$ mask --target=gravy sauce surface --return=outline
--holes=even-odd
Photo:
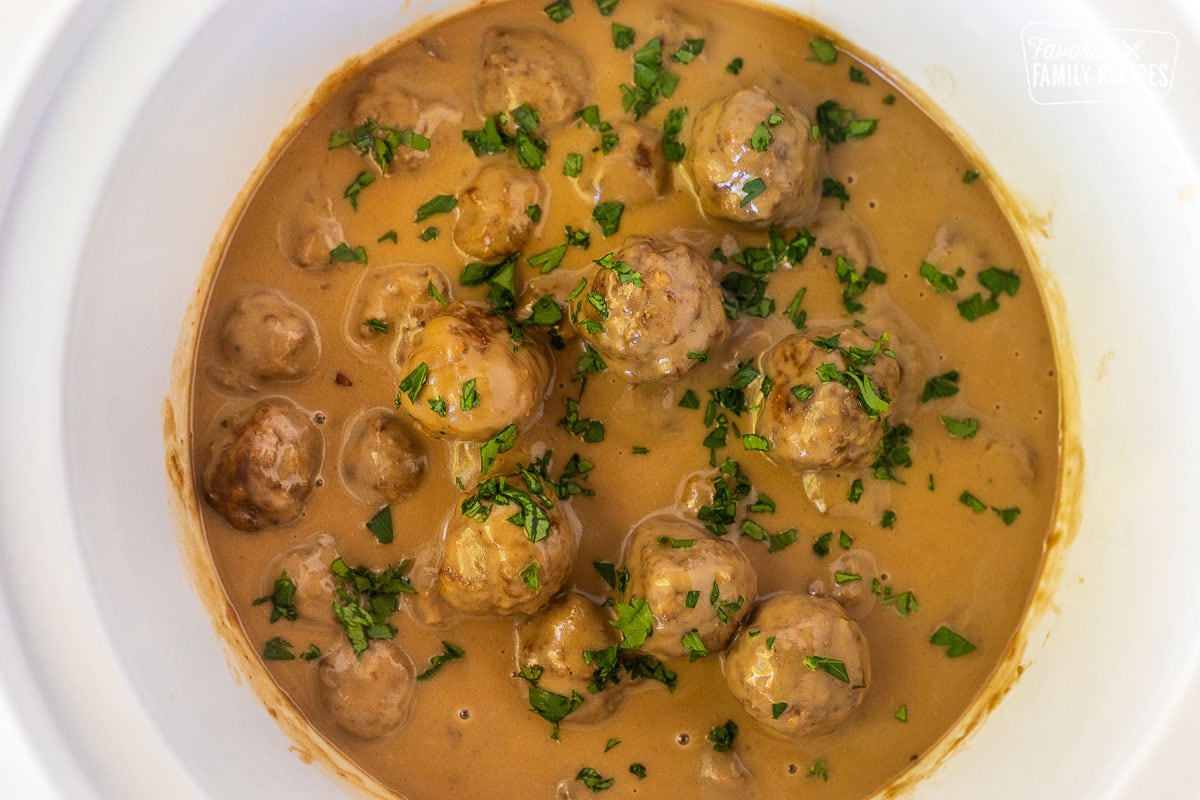
[[[623,2],[606,18],[593,3],[576,0],[573,14],[556,24],[537,1],[488,4],[440,23],[396,47],[347,81],[281,151],[227,241],[197,344],[191,415],[197,496],[205,498],[214,449],[266,397],[277,405],[273,433],[311,419],[312,433],[291,457],[313,476],[302,503],[285,498],[239,530],[210,502],[201,501],[204,532],[222,585],[248,639],[260,652],[279,636],[296,658],[261,663],[323,737],[403,798],[586,797],[584,767],[614,781],[603,797],[866,798],[919,760],[964,712],[1004,654],[1036,584],[1059,487],[1059,387],[1051,335],[1032,270],[989,189],[954,142],[880,74],[839,44],[835,63],[822,63],[808,43],[823,36],[799,20],[737,2]],[[554,479],[575,453],[595,466],[576,482],[593,493],[555,504],[578,522],[577,551],[564,587],[599,602],[614,595],[593,562],[621,565],[627,535],[641,521],[661,514],[694,521],[729,458],[753,488],[726,536],[753,564],[759,602],[783,591],[839,600],[870,644],[870,680],[860,703],[831,733],[786,737],[751,717],[727,687],[721,653],[665,660],[678,684],[625,678],[618,710],[593,722],[564,719],[556,739],[550,722],[530,710],[529,681],[517,676],[521,615],[465,616],[438,597],[438,565],[447,531],[479,477],[479,446],[428,437],[395,402],[410,344],[442,306],[434,294],[487,309],[488,286],[462,286],[465,265],[501,262],[513,244],[467,238],[470,187],[497,205],[540,206],[541,215],[508,234],[520,241],[515,319],[545,294],[564,304],[581,277],[633,235],[648,235],[691,246],[718,280],[739,269],[732,255],[768,243],[766,230],[707,214],[696,192],[694,124],[708,105],[754,86],[813,120],[827,99],[877,127],[866,137],[820,142],[825,195],[801,225],[777,228],[787,240],[803,228],[816,239],[805,256],[764,275],[774,311],[728,321],[730,334],[676,380],[630,383],[610,369],[573,381],[584,347],[566,320],[562,350],[550,347],[549,395],[486,477],[506,474],[548,452]],[[727,445],[711,450],[702,444],[720,422],[705,417],[711,390],[729,386],[741,363],[763,370],[762,355],[789,335],[853,329],[855,319],[875,338],[886,331],[902,376],[885,418],[909,426],[910,465],[894,466],[893,481],[876,476],[877,451],[849,465],[805,473],[744,446],[758,412],[725,410]],[[537,133],[548,144],[540,171],[518,167],[513,150],[477,158],[461,133],[485,127],[478,67],[490,40],[515,30],[518,61],[563,46],[578,98],[545,91]],[[361,659],[406,661],[411,677],[452,645],[463,652],[427,678],[400,686],[366,680],[331,693],[325,680],[347,649],[347,634],[329,612],[330,562],[379,570],[408,558],[415,596],[400,594],[393,640],[374,639]],[[352,130],[365,114],[389,114],[430,139],[428,152],[402,146],[384,172],[350,145],[331,148],[331,133]],[[632,85],[634,54],[656,35],[678,87],[637,122],[623,109],[621,85]],[[566,226],[589,233],[589,248],[568,246],[559,268],[542,276],[527,260],[564,243]],[[661,129],[669,111],[687,108],[678,140],[691,151],[680,164],[662,160]],[[269,596],[283,569],[297,582],[296,620],[272,619]],[[604,440],[590,443],[561,425],[568,397],[604,426]],[[411,457],[382,465],[370,438],[395,428]],[[571,117],[593,103],[623,144],[600,153],[603,132]],[[887,276],[849,300],[838,256],[860,276],[869,265]],[[618,230],[607,237],[592,216],[597,204],[624,197]],[[738,532],[744,518],[771,535],[795,529],[795,542],[779,548]],[[957,394],[921,399],[927,381],[957,371]],[[990,267],[1019,277],[1018,289],[996,292],[979,281]],[[457,197],[457,208],[414,222],[421,206],[441,194]],[[365,525],[388,506],[395,540],[382,544]],[[969,322],[959,308],[976,294],[1000,307]],[[738,726],[731,750],[715,749],[708,734],[730,720]],[[375,710],[350,726],[330,708],[341,701]],[[956,647],[929,641],[943,627],[976,648],[952,659]],[[613,22],[636,32],[627,50],[613,47]],[[784,313],[802,288],[803,330]],[[700,54],[683,64],[670,55],[702,38]],[[765,494],[776,511],[746,512],[746,503]],[[562,174],[569,153],[583,156],[578,178]],[[547,331],[532,326],[527,347],[544,346]],[[762,399],[757,381],[746,393],[751,406]],[[680,407],[690,390],[699,408]]]

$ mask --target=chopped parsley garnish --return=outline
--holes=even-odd
[[[580,416],[578,401],[572,398],[566,398],[566,415],[557,422],[573,435],[581,436],[585,443],[597,443],[605,439],[605,425],[599,420]]]
[[[860,119],[849,110],[843,108],[834,100],[826,100],[816,108],[816,121],[810,134],[815,142],[824,137],[827,144],[839,144],[849,140],[864,138],[872,134],[877,127],[878,119]]]
[[[864,85],[869,85],[870,83],[867,75],[860,69],[852,65],[849,68],[849,78],[851,82],[858,83]]]
[[[271,603],[270,624],[282,619],[293,621],[298,617],[298,611],[294,601],[297,589],[296,585],[284,569],[279,577],[274,581],[272,593],[254,600],[251,604],[255,606],[266,603]]]
[[[769,553],[777,552],[797,542],[799,533],[793,527],[778,534],[771,534],[759,524],[751,520],[747,519],[742,521],[739,530],[740,534],[755,541],[767,542]]]
[[[559,267],[567,251],[567,244],[564,243],[541,253],[529,257],[527,260],[530,265],[540,270],[543,275],[551,272]]]
[[[820,558],[827,557],[830,553],[830,545],[833,535],[832,530],[820,535],[815,538],[812,546],[812,550],[815,555]]]
[[[739,74],[744,65],[744,60],[740,57],[735,57],[725,68],[726,72],[735,76]]]
[[[692,548],[695,544],[696,539],[681,539],[663,535],[658,537],[656,541],[659,545],[675,549],[687,549]]]
[[[862,480],[857,477],[852,483],[848,493],[847,499],[849,502],[857,504],[860,500],[864,491],[864,486]]]
[[[941,420],[947,431],[955,438],[971,438],[975,436],[979,428],[979,420],[972,418],[957,419],[942,414]]]
[[[604,752],[608,752],[617,746],[621,744],[621,739],[611,738],[607,740],[604,748]]]
[[[364,321],[363,325],[371,331],[379,333],[387,333],[389,329],[388,323],[376,318],[371,318]]]
[[[820,670],[828,674],[841,682],[849,684],[850,680],[844,662],[840,660],[816,655],[811,655],[804,659],[803,664],[811,670],[816,671]]]
[[[585,766],[576,774],[576,780],[581,781],[585,786],[593,792],[600,792],[611,788],[615,783],[615,777],[604,778],[595,768],[589,766]]]
[[[744,208],[766,191],[766,184],[762,178],[756,177],[745,182],[741,190],[743,195],[738,205]]]
[[[838,544],[844,550],[850,550],[853,546],[853,537],[849,535],[846,531],[839,531]]]
[[[921,395],[921,402],[928,402],[935,398],[955,396],[959,390],[958,382],[960,377],[958,371],[952,370],[927,380]]]
[[[924,260],[919,267],[919,274],[939,293],[943,293],[958,290],[958,283],[955,276],[946,273],[942,273],[936,266]]]
[[[999,309],[999,297],[1003,294],[1014,297],[1019,287],[1020,279],[1016,272],[1003,270],[997,267],[991,267],[977,274],[978,281],[991,293],[987,300],[978,292],[957,304],[960,315],[965,319],[972,321],[995,312]]]
[[[880,527],[887,529],[894,529],[897,519],[897,515],[895,511],[890,509],[885,509],[882,513],[880,523]]]
[[[515,152],[518,164],[531,170],[539,170],[546,165],[545,152],[548,145],[537,133],[540,122],[538,112],[527,105],[521,105],[511,111],[509,116],[503,113],[490,116],[485,121],[483,128],[476,130],[463,130],[462,136],[477,157],[506,151],[511,147]],[[517,129],[511,136],[504,130],[510,116]]]
[[[497,505],[516,506],[518,511],[505,519],[510,523],[523,529],[528,539],[535,544],[550,536],[551,525],[547,510],[553,503],[547,495],[531,487],[528,492],[510,484],[505,476],[488,479],[480,483],[475,494],[465,498],[460,505],[460,510],[463,515],[481,522],[486,521]],[[521,474],[529,487],[530,476],[526,473]]]
[[[446,663],[463,658],[466,652],[460,647],[450,642],[443,640],[441,643],[443,647],[443,653],[434,656],[430,658],[430,666],[425,670],[417,675],[415,679],[418,681],[424,681],[429,679]]]
[[[616,259],[613,253],[609,252],[594,262],[601,267],[613,271],[621,284],[632,284],[639,288],[643,288],[643,276],[633,268],[628,262]]]
[[[342,626],[357,656],[366,650],[372,640],[386,640],[394,638],[397,629],[386,621],[398,608],[400,594],[417,594],[416,589],[412,587],[406,574],[411,564],[409,559],[388,567],[377,573],[364,566],[350,568],[340,556],[331,563],[330,571],[338,582],[337,597],[333,604],[334,616]]]
[[[685,600],[685,606],[690,609],[693,609],[697,607],[700,596],[700,592],[697,590],[689,590],[686,595]]]
[[[292,650],[293,645],[282,637],[276,636],[269,640],[265,643],[263,657],[267,660],[294,660],[296,657]]]
[[[336,130],[331,134],[328,146],[330,150],[350,145],[362,155],[370,155],[382,171],[386,171],[395,158],[399,148],[404,147],[423,152],[430,149],[431,143],[429,139],[410,130],[400,130],[381,125],[373,120],[367,121],[351,130]]]
[[[522,579],[530,588],[536,592],[540,590],[539,569],[539,565],[537,561],[532,561],[526,567],[521,570],[519,574]]]
[[[698,56],[702,53],[705,43],[705,39],[685,39],[684,44],[675,51],[671,56],[673,61],[683,64],[689,64]]]
[[[834,575],[835,584],[839,585],[843,585],[847,583],[858,582],[862,580],[862,575],[855,573],[851,573],[836,571]]]
[[[957,658],[968,654],[976,650],[976,646],[944,625],[936,630],[929,640],[932,645],[947,648],[946,656],[950,658]]]
[[[855,393],[864,412],[873,419],[887,413],[890,407],[890,399],[883,387],[876,387],[873,380],[863,367],[872,365],[880,353],[888,357],[895,357],[890,351],[883,349],[889,338],[887,333],[883,333],[877,340],[874,349],[869,350],[853,347],[845,348],[837,345],[836,336],[829,339],[813,339],[814,343],[842,356],[847,366],[841,370],[834,362],[827,362],[817,366],[816,373],[821,383],[836,382]]]
[[[368,259],[365,247],[360,245],[352,248],[346,243],[342,242],[330,251],[329,255],[331,262],[353,262],[363,264],[368,264]]]
[[[435,226],[429,226],[420,233],[418,238],[422,241],[427,242],[435,240],[439,234],[439,229]]]
[[[358,196],[362,189],[373,183],[376,179],[375,174],[367,171],[362,171],[356,177],[350,185],[344,191],[344,198],[348,200],[354,210],[358,210]]]
[[[462,410],[469,411],[478,407],[480,400],[477,388],[477,378],[471,378],[463,383],[460,398],[460,406]]]
[[[828,177],[825,177],[822,183],[822,197],[832,197],[840,200],[840,207],[844,209],[846,204],[851,199],[843,183]]]
[[[912,463],[908,440],[912,433],[911,427],[903,423],[893,427],[887,420],[883,420],[883,435],[876,445],[874,452],[875,460],[869,465],[876,479],[893,481],[903,483],[896,474],[898,467],[911,467]]]
[[[555,0],[543,9],[549,18],[556,23],[560,23],[569,17],[574,13],[570,0]]]
[[[678,140],[678,136],[682,132],[683,122],[688,110],[685,106],[669,110],[663,125],[663,135],[662,142],[664,159],[668,162],[677,163],[682,161],[686,152],[686,145]]]
[[[623,634],[619,649],[630,650],[639,648],[651,634],[653,626],[653,617],[649,606],[645,600],[641,598],[633,597],[628,604],[619,600],[613,604],[618,618],[609,621],[609,624],[617,628]]]
[[[635,40],[635,32],[633,28],[617,23],[612,23],[611,29],[613,45],[618,50],[625,50],[631,46]]]
[[[634,445],[631,449],[631,453],[634,455],[645,455],[649,454],[650,450],[644,446]]]
[[[871,285],[883,285],[887,279],[887,274],[872,266],[867,266],[861,275],[856,270],[853,264],[841,255],[836,257],[835,272],[839,280],[845,287],[842,295],[843,303],[847,311],[852,314],[863,311],[864,307],[858,300]]]
[[[814,763],[807,774],[808,777],[818,777],[827,782],[829,778],[827,766],[824,758],[818,758]]]
[[[890,606],[902,617],[906,617],[918,611],[918,603],[914,594],[911,590],[900,593],[894,593],[892,588],[876,578],[872,580],[872,593],[880,599],[881,605]]]
[[[689,652],[689,664],[708,655],[708,651],[696,629],[683,634],[680,641]]]
[[[563,176],[574,178],[579,176],[583,167],[583,156],[579,153],[571,152],[566,155],[562,171]]]
[[[800,308],[802,302],[807,291],[807,287],[802,287],[797,292],[783,313],[793,324],[795,328],[799,330],[806,327],[807,317],[807,311]]]
[[[640,119],[664,98],[670,98],[678,84],[678,77],[662,68],[662,39],[656,36],[634,54],[634,85],[621,84],[622,101],[625,111],[632,114],[635,120]]]
[[[894,105],[896,99],[893,94],[887,94],[882,99],[883,104],[888,105]]]
[[[389,230],[377,239],[377,243],[382,243],[389,240],[394,244],[398,244],[398,233],[394,230]]]
[[[512,449],[518,432],[517,424],[510,424],[485,442],[480,450],[481,468],[481,474],[485,475],[490,471],[499,455]]]
[[[541,221],[543,210],[539,204],[532,204],[526,207],[526,213],[532,222],[537,223]]]
[[[1000,508],[992,506],[992,510],[1000,516],[1005,525],[1012,525],[1020,514],[1021,510],[1020,507]]]
[[[964,490],[959,498],[960,503],[968,507],[975,513],[980,513],[987,510],[987,505],[969,491]]]
[[[443,213],[447,213],[457,207],[458,203],[457,199],[452,195],[437,195],[420,206],[417,211],[414,220],[415,224],[421,222],[432,216]]]
[[[576,371],[571,376],[571,381],[585,381],[590,376],[607,370],[607,364],[596,350],[589,345],[585,345],[584,351],[577,363]],[[581,395],[583,389],[581,385]]]
[[[962,183],[967,184],[973,183],[981,177],[981,172],[971,169],[967,169],[962,176]]]
[[[415,404],[420,393],[426,383],[429,369],[427,362],[420,362],[410,373],[403,378],[399,385],[399,395],[407,395],[411,403]],[[396,405],[400,405],[398,394]]]
[[[699,409],[700,403],[699,398],[695,391],[691,389],[687,389],[677,405],[682,408],[691,409]]]
[[[528,691],[528,698],[532,711],[552,724],[551,738],[555,740],[559,738],[560,722],[583,705],[584,697],[574,690],[570,696],[561,695],[544,689],[532,682]],[[540,678],[541,668],[537,668],[537,673]],[[523,674],[520,676],[530,680],[527,676]]]
[[[592,217],[606,237],[614,235],[619,229],[620,222],[625,206],[623,202],[611,201],[599,203],[593,210]]]
[[[776,720],[787,710],[789,703],[780,701],[772,704],[771,708],[772,712],[772,719]]]
[[[809,46],[815,57],[821,64],[828,65],[834,64],[837,60],[838,55],[837,50],[833,43],[825,38],[819,37],[811,40]]]
[[[646,767],[640,763],[634,763],[629,766],[629,772],[640,779],[646,778],[647,774]]]
[[[392,515],[390,505],[385,505],[364,525],[373,535],[380,544],[388,544],[392,543],[394,536]]]
[[[444,418],[448,416],[449,407],[445,398],[439,395],[438,397],[431,399],[427,401],[431,409],[440,417]]]
[[[602,16],[611,16],[615,10],[620,0],[596,0],[596,4],[599,12]]]
[[[310,643],[310,645],[301,653],[300,658],[306,661],[311,661],[317,659],[322,655],[320,648],[315,643]]]
[[[908,712],[906,704],[902,704],[896,712],[894,718],[898,721],[905,723],[908,721]]]
[[[474,263],[466,265],[460,274],[459,281],[462,286],[475,286],[485,284],[489,287],[487,299],[493,313],[501,314],[514,308],[516,301],[516,268],[520,255],[515,253],[494,264]]]
[[[725,752],[733,748],[734,741],[738,733],[738,725],[730,719],[722,725],[716,726],[710,730],[706,737],[713,747],[716,752]]]

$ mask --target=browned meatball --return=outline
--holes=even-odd
[[[584,704],[567,718],[568,722],[595,722],[608,717],[619,708],[624,698],[624,684],[613,684],[593,695],[587,690],[596,668],[585,659],[585,652],[603,650],[618,643],[619,635],[606,614],[592,601],[580,594],[571,591],[517,627],[517,668],[541,667],[543,671],[537,684],[544,689],[568,697],[575,691],[585,698]]]
[[[524,425],[539,415],[550,381],[550,365],[543,346],[530,337],[521,345],[513,340],[506,319],[475,307],[455,302],[429,321],[416,338],[401,368],[403,376],[415,376],[411,381],[418,385],[414,399],[402,391],[398,401],[425,433],[433,437],[483,442],[511,424]],[[418,379],[423,371],[426,376],[423,383]]]
[[[810,136],[811,121],[791,104],[774,98],[761,88],[747,88],[710,104],[696,117],[692,144],[687,153],[702,207],[708,214],[762,228],[774,225],[798,226],[807,223],[815,214],[820,198],[819,191],[824,170],[822,148]]]
[[[421,447],[398,416],[387,408],[376,408],[360,413],[348,427],[342,448],[340,463],[342,477],[350,491],[362,501],[373,504],[397,502],[412,493],[420,483],[426,471],[427,459]]]
[[[833,601],[800,594],[780,594],[760,603],[724,656],[723,670],[729,689],[750,715],[772,730],[786,735],[802,736],[827,733],[845,720],[864,698],[871,678],[867,641],[857,623],[847,618],[840,606]]]
[[[855,548],[842,554],[829,565],[828,570],[830,591],[829,596],[838,602],[852,619],[860,620],[866,617],[875,606],[875,596],[872,583],[878,578],[878,570],[876,560],[873,554],[866,550]]]
[[[341,224],[334,214],[332,198],[313,191],[297,201],[282,215],[277,230],[277,239],[280,250],[286,260],[295,267],[307,270],[324,268],[332,266],[331,251],[345,242],[345,234]]]
[[[412,131],[431,140],[431,148],[424,150],[403,146],[395,149],[395,157],[388,167],[389,173],[402,169],[410,170],[419,166],[443,145],[448,144],[458,137],[461,129],[462,110],[453,100],[443,95],[436,95],[414,85],[415,64],[402,63],[391,69],[373,74],[364,91],[355,98],[351,119],[355,126],[369,121],[401,131]]]
[[[337,725],[347,732],[362,739],[377,739],[393,733],[407,718],[415,688],[414,670],[408,656],[394,641],[375,641],[357,658],[350,644],[344,640],[319,660],[317,678],[319,696]]]
[[[470,256],[482,260],[490,260],[521,250],[535,227],[527,209],[532,205],[542,205],[545,201],[545,189],[540,179],[530,171],[519,167],[511,161],[491,159],[482,166],[460,197],[458,219],[454,229],[454,239],[457,246]]]
[[[579,300],[576,326],[583,338],[597,350],[610,368],[633,383],[679,378],[701,361],[699,357],[720,345],[728,336],[729,328],[722,304],[722,295],[704,258],[687,245],[664,239],[632,235],[606,260],[612,268],[596,265],[586,295]]]
[[[628,207],[648,204],[664,197],[671,187],[671,172],[663,154],[662,131],[629,122],[616,122],[612,132],[619,137],[616,146],[607,154],[588,159],[579,179],[593,202],[620,201]]]
[[[591,71],[585,58],[559,39],[541,32],[529,29],[506,30],[496,29],[486,34],[481,45],[475,82],[478,109],[484,116],[512,110],[521,105],[527,105],[538,112],[543,129],[571,119],[574,113],[585,106],[592,93]]]
[[[322,436],[308,413],[287,398],[271,397],[262,400],[223,421],[219,433],[211,444],[204,479],[206,496],[210,504],[236,528],[249,531],[291,523],[302,515],[321,466],[323,447]]]
[[[663,516],[642,521],[632,532],[625,548],[624,568],[628,570],[627,595],[647,601],[653,620],[651,635],[639,649],[658,658],[673,658],[697,652],[683,641],[693,631],[709,654],[723,650],[734,635],[741,620],[751,611],[757,592],[757,576],[747,557],[735,543],[714,537],[702,528],[678,518]]]
[[[793,334],[780,342],[764,356],[762,373],[773,382],[773,389],[765,401],[756,423],[756,432],[771,441],[771,457],[802,471],[831,469],[860,464],[870,456],[882,430],[881,419],[886,413],[873,416],[865,409],[858,388],[850,388],[837,381],[822,381],[817,369],[829,363],[840,373],[846,371],[849,360],[843,351],[856,347],[855,352],[870,352],[878,341],[853,327],[838,331],[830,331],[823,337],[815,332]],[[896,398],[901,373],[895,359],[882,352],[886,345],[871,361],[856,368],[868,377],[876,395],[885,401]],[[838,344],[833,351],[815,341],[821,339],[829,345],[834,335]]]
[[[249,382],[247,388],[253,389],[254,382],[283,382],[304,379],[315,369],[320,352],[320,345],[316,325],[309,314],[276,291],[267,289],[249,291],[236,300],[222,321],[219,334],[219,343],[222,357],[235,375]]]
[[[373,350],[394,341],[398,360],[406,352],[416,334],[442,306],[431,286],[445,298],[450,297],[450,283],[440,269],[434,265],[392,264],[364,272],[347,307],[345,329],[351,342],[362,348]]]
[[[464,514],[460,503],[447,529],[438,577],[439,594],[454,608],[472,614],[493,614],[532,613],[546,606],[566,581],[573,568],[577,545],[576,522],[561,502],[548,509],[538,504],[548,518],[546,529],[532,534],[512,518],[521,507],[511,500],[506,506],[497,502],[483,520]]]

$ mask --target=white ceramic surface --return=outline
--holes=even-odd
[[[159,415],[178,327],[213,233],[244,180],[302,98],[331,68],[437,3],[372,0],[129,0],[76,7],[0,140],[0,635],[0,690],[62,798],[327,798],[340,796],[337,784],[299,761],[248,689],[235,683],[181,565],[166,506]],[[1048,237],[1032,240],[1066,305],[1063,330],[1078,369],[1086,469],[1082,525],[1056,595],[1057,612],[1039,622],[1024,677],[970,743],[916,793],[923,798],[1195,798],[1199,774],[1192,751],[1200,738],[1200,595],[1193,587],[1200,542],[1191,507],[1193,462],[1200,446],[1191,405],[1197,386],[1192,338],[1200,232],[1197,198],[1200,116],[1200,26],[1194,9],[1169,3],[1061,2],[1050,9],[1030,0],[968,10],[953,0],[814,2],[793,4],[896,67],[955,119],[1027,207],[1052,216]],[[1065,106],[1035,106],[1026,87],[1020,30],[1034,20],[1172,31],[1181,43],[1174,87],[1165,100]]]

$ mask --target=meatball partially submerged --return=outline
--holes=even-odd
[[[416,489],[425,473],[427,460],[420,446],[413,438],[405,424],[390,409],[376,408],[362,413],[349,426],[342,448],[340,463],[342,477],[350,491],[362,501],[373,504],[398,502]]]
[[[777,101],[760,88],[747,88],[711,104],[697,115],[688,156],[702,206],[708,214],[761,228],[776,225],[793,227],[807,223],[817,211],[823,172],[823,151],[810,135],[811,121],[790,103]]]
[[[383,266],[364,273],[354,291],[353,299],[347,305],[345,328],[351,342],[365,349],[375,348],[391,340],[395,341],[398,353],[406,352],[413,338],[431,317],[441,309],[441,304],[435,294],[439,293],[444,297],[450,297],[450,283],[438,267],[431,265],[407,264],[400,263]]]
[[[662,198],[670,190],[672,174],[663,152],[662,131],[631,122],[618,122],[613,125],[613,134],[617,136],[617,142],[610,152],[598,158],[589,158],[581,175],[581,185],[585,187],[592,201],[598,203],[602,200],[623,202],[627,207],[645,205]]]
[[[417,337],[401,367],[404,377],[397,400],[423,431],[431,437],[483,442],[511,424],[525,425],[539,414],[550,383],[551,369],[544,347],[530,338],[520,344],[513,339],[506,318],[460,303],[453,303],[431,319]]]
[[[645,520],[634,529],[626,546],[624,568],[628,570],[627,593],[631,603],[636,598],[646,602],[653,620],[650,635],[638,649],[663,659],[717,652],[724,649],[753,605],[757,591],[757,576],[747,557],[737,545],[727,540],[715,538],[701,528],[678,518],[663,516]]]
[[[348,642],[344,642],[321,658],[317,672],[319,695],[337,725],[347,732],[362,739],[378,739],[395,731],[407,718],[415,687],[414,670],[406,653],[393,641],[375,641],[357,657]]]
[[[479,494],[464,497],[447,528],[438,576],[438,592],[453,607],[464,612],[484,615],[522,613],[532,613],[546,606],[565,583],[573,568],[577,544],[576,522],[561,502],[547,508],[537,497],[507,483],[506,478],[492,478],[481,485]]]
[[[277,583],[285,576],[295,587],[291,598],[297,620],[308,622],[333,624],[335,620],[331,610],[336,598],[336,585],[330,566],[338,556],[335,539],[330,533],[320,533],[311,539],[286,551],[275,561],[265,577],[263,596],[275,595]]]
[[[839,605],[830,600],[797,594],[781,594],[762,602],[725,654],[723,671],[730,690],[750,715],[769,728],[782,734],[802,736],[829,732],[846,719],[864,698],[871,675],[866,638],[856,622],[848,619]]]
[[[686,245],[668,240],[632,235],[613,253],[597,261],[585,299],[579,304],[576,325],[582,337],[601,355],[607,365],[633,383],[679,378],[702,360],[701,355],[720,345],[729,335],[722,295],[704,258]]]
[[[526,105],[538,112],[543,129],[571,119],[574,113],[585,106],[592,93],[591,70],[585,58],[557,38],[535,30],[494,30],[485,35],[481,47],[475,84],[479,111],[488,116]]]
[[[310,415],[289,399],[270,396],[224,421],[219,434],[212,443],[204,476],[204,486],[208,502],[237,529],[248,531],[291,523],[301,516],[315,484],[322,459],[323,439]]]
[[[535,174],[508,161],[492,160],[482,166],[469,186],[462,191],[459,207],[460,214],[454,230],[454,242],[466,253],[475,258],[487,260],[517,252],[524,246],[535,226],[528,210],[531,206],[544,204],[545,189]]]
[[[607,616],[593,602],[582,595],[569,592],[517,627],[518,668],[538,668],[542,670],[538,683],[541,688],[568,697],[575,693],[585,698],[583,705],[567,718],[570,722],[594,722],[608,717],[619,708],[624,698],[624,684],[613,684],[594,694],[587,689],[592,682],[595,668],[584,655],[588,652],[604,650],[618,643],[619,635]]]
[[[221,323],[219,343],[222,356],[232,374],[226,384],[250,384],[244,387],[252,391],[254,382],[283,382],[300,380],[310,375],[316,366],[320,352],[319,340],[316,326],[309,314],[274,290],[258,289],[243,295],[236,300]]]
[[[882,430],[881,420],[897,393],[901,374],[895,358],[888,355],[885,339],[873,339],[858,329],[848,328],[823,337],[809,333],[796,333],[782,340],[763,357],[763,375],[773,382],[774,389],[764,401],[755,431],[770,441],[772,457],[801,471],[832,469],[861,464],[871,454]]]

